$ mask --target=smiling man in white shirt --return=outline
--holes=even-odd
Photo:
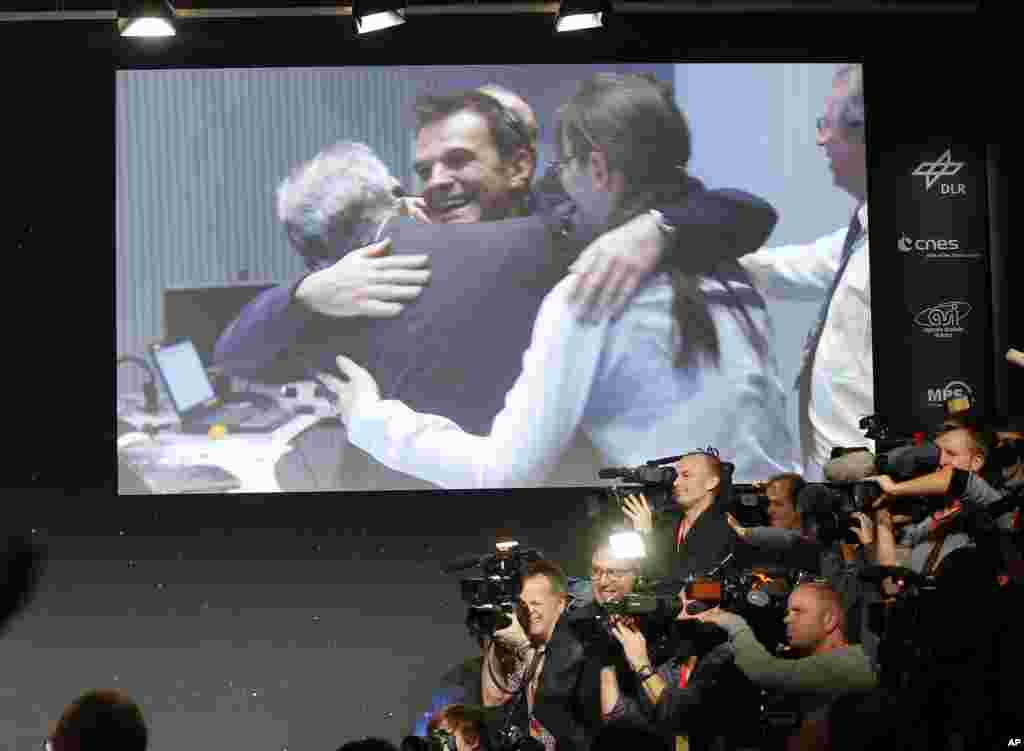
[[[742,257],[739,261],[764,293],[777,299],[821,301],[822,307],[818,322],[808,334],[797,384],[800,401],[801,444],[806,481],[821,481],[833,447],[863,445],[867,442],[857,422],[874,411],[873,370],[868,239],[867,184],[862,68],[860,64],[845,64],[837,69],[822,117],[817,120],[817,144],[824,150],[835,185],[857,201],[851,225],[806,245],[766,248]]]

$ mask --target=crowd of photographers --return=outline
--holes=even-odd
[[[628,743],[665,749],[966,749],[1003,747],[1024,728],[1012,684],[1021,667],[1019,650],[1009,641],[1022,584],[1020,487],[1024,486],[1024,425],[1010,420],[982,422],[963,411],[951,414],[933,436],[898,442],[876,432],[877,453],[862,449],[838,450],[821,484],[788,473],[751,485],[732,484],[729,463],[711,449],[671,458],[671,465],[635,469],[636,484],[609,492],[615,514],[642,539],[641,549],[622,550],[623,535],[598,542],[592,552],[590,578],[570,580],[557,563],[511,545],[477,561],[487,576],[463,581],[463,596],[471,606],[467,623],[481,646],[478,655],[444,675],[424,735],[406,738],[404,751],[431,746],[452,751],[572,751]]]

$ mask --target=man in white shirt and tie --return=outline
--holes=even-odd
[[[765,295],[780,299],[821,301],[819,319],[808,334],[796,387],[799,397],[803,475],[807,481],[821,481],[833,447],[865,445],[866,440],[858,425],[859,419],[874,412],[873,370],[867,208],[867,183],[862,68],[858,63],[838,66],[823,114],[817,121],[816,143],[824,149],[836,186],[851,195],[857,203],[850,225],[809,244],[766,248],[742,257],[739,261]]]

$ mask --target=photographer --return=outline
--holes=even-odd
[[[621,645],[629,668],[641,688],[640,701],[630,705],[628,713],[618,719],[641,719],[652,724],[663,735],[683,735],[691,748],[717,748],[724,739],[730,747],[748,745],[758,734],[758,696],[755,689],[732,665],[732,647],[720,638],[720,629],[702,628],[695,646],[672,649],[667,660],[662,657],[635,622],[618,618],[613,624],[612,634]],[[687,614],[685,588],[678,594],[683,607],[676,619],[679,624],[703,626],[694,616]]]
[[[451,704],[435,712],[427,724],[427,733],[434,736],[439,730],[450,736],[454,744],[454,749],[449,748],[444,751],[479,751],[485,731],[486,712],[482,708],[461,704]]]
[[[528,564],[523,575],[519,614],[508,626],[494,632],[494,639],[485,641],[481,679],[482,703],[484,707],[502,707],[504,711],[495,715],[504,727],[518,728],[518,735],[536,742],[512,746],[516,748],[537,747],[537,741],[548,751],[570,751],[587,748],[589,741],[584,726],[584,708],[580,694],[583,648],[562,618],[567,604],[567,578],[559,565],[551,561],[539,560]],[[490,743],[492,748],[510,744],[499,739]],[[488,737],[494,738],[493,728],[489,728]]]
[[[799,748],[821,748],[828,707],[839,696],[853,692],[866,692],[876,688],[878,681],[863,647],[849,643],[845,611],[839,595],[830,584],[820,580],[799,585],[789,597],[785,621],[789,643],[796,660],[774,657],[756,638],[752,629],[743,617],[716,607],[694,617],[701,622],[715,624],[727,632],[735,664],[755,685],[798,696],[803,721],[795,742]]]
[[[775,555],[773,562],[786,568],[820,575],[832,583],[845,605],[851,640],[864,646],[875,663],[878,637],[867,628],[866,609],[878,597],[861,583],[859,575],[867,564],[874,562],[874,524],[867,513],[853,512],[848,520],[857,522],[846,529],[840,514],[835,511],[836,500],[826,487],[819,484],[805,484],[796,500],[795,511],[798,529],[770,527],[743,527],[729,514],[728,519],[731,526],[741,540],[765,554]]]
[[[1006,638],[1016,625],[1006,621],[1011,603],[1001,600],[997,576],[1020,558],[985,510],[1004,497],[981,477],[995,437],[963,422],[937,436],[940,470],[901,483],[883,475],[873,478],[886,494],[876,504],[884,506],[889,499],[910,496],[941,498],[942,508],[903,530],[902,541],[911,547],[910,568],[918,574],[934,578],[930,592],[902,605],[919,613],[921,627],[914,634],[925,664],[911,665],[919,701],[906,708],[908,716],[942,717],[942,721],[931,731],[938,737],[957,737],[962,747],[984,747],[1000,712],[1008,707],[1010,676],[1005,666],[1017,656],[1016,644]],[[885,508],[878,511],[878,562],[885,567],[897,564],[894,526],[902,521]],[[891,577],[881,581],[886,594],[899,594],[906,586],[907,577],[895,580]]]
[[[799,530],[801,526],[800,512],[797,508],[797,499],[806,484],[800,475],[793,473],[784,473],[773,477],[765,483],[764,490],[767,501],[767,506],[766,510],[770,527],[782,529]]]
[[[942,560],[955,550],[974,544],[961,521],[961,502],[971,507],[987,506],[1001,499],[1002,495],[977,474],[985,467],[986,457],[994,443],[991,435],[971,427],[957,427],[941,433],[934,441],[939,450],[939,470],[902,482],[895,482],[887,474],[867,478],[877,482],[884,494],[875,504],[876,508],[885,505],[886,499],[910,496],[946,496],[944,507],[925,519],[902,530],[902,543],[911,548],[910,569],[925,576],[934,574]],[[884,566],[898,566],[894,525],[907,519],[893,516],[883,507],[877,514],[877,562]],[[888,594],[896,594],[898,586],[887,579],[882,585]]]
[[[737,536],[730,528],[725,509],[718,499],[723,485],[723,465],[718,456],[710,451],[696,451],[681,456],[673,466],[677,474],[671,489],[672,498],[682,515],[671,532],[660,529],[655,533],[655,520],[650,506],[642,493],[628,496],[623,503],[623,512],[637,531],[645,535],[648,541],[648,559],[654,554],[662,559],[671,556],[671,561],[665,561],[671,577],[681,579],[694,574],[702,574],[716,567],[731,553],[738,558],[745,558],[748,553],[737,546]]]
[[[591,580],[593,601],[574,610],[568,617],[575,634],[584,645],[586,664],[584,668],[583,691],[588,726],[594,731],[604,723],[633,713],[640,690],[635,678],[628,670],[623,656],[609,632],[609,627],[619,620],[620,616],[608,615],[604,606],[622,601],[625,596],[633,592],[640,571],[638,560],[618,558],[607,543],[603,543],[594,551],[591,561]]]

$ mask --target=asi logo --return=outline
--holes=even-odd
[[[969,385],[965,381],[959,380],[953,380],[941,387],[927,389],[927,401],[929,406],[944,406],[950,399],[966,399],[973,405],[973,391]]]
[[[980,258],[982,254],[976,251],[966,251],[962,249],[960,241],[956,239],[934,238],[915,238],[902,234],[897,243],[898,250],[905,254],[915,251],[921,254],[926,259],[973,259]]]
[[[956,335],[963,334],[965,330],[964,323],[972,308],[969,303],[962,301],[949,301],[921,310],[915,317],[915,322],[926,333],[940,339],[951,339]]]
[[[913,171],[911,175],[924,178],[926,191],[930,191],[938,183],[940,196],[966,196],[966,185],[962,183],[939,182],[943,178],[956,176],[965,166],[965,162],[956,162],[952,161],[951,149],[947,149],[936,161],[922,161]]]

